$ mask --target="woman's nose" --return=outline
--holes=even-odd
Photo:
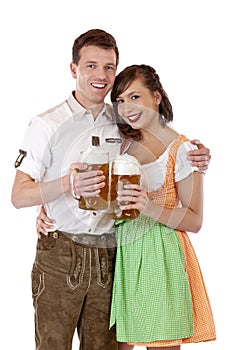
[[[124,103],[124,108],[123,106],[124,110],[124,114],[125,112],[126,114],[132,111],[133,109],[133,103],[129,102],[125,102],[127,103]]]

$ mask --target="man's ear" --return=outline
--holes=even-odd
[[[75,63],[71,62],[73,63],[70,63],[70,67],[71,73],[73,78],[76,79],[77,77],[77,71],[76,73],[77,69],[77,65],[76,67]]]
[[[161,103],[162,97],[159,91],[157,89],[154,93],[155,101],[156,99],[156,104],[159,105]]]

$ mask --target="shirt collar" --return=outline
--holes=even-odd
[[[74,94],[75,93],[72,93],[67,100],[67,102],[74,116],[81,117],[83,117],[86,113],[90,112],[87,110],[75,99]],[[112,120],[113,120],[113,109],[111,105],[105,103],[102,110],[99,114],[97,120],[99,117],[100,116],[105,115]]]

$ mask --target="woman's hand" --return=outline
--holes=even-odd
[[[123,190],[119,190],[117,193],[117,200],[119,204],[121,210],[136,209],[137,209],[142,213],[146,214],[146,210],[148,206],[150,201],[144,188],[139,185],[135,184],[127,184],[126,186],[125,184]]]
[[[38,237],[39,237],[40,239],[42,234],[47,236],[48,234],[48,230],[52,230],[55,229],[54,226],[55,221],[47,216],[47,214],[44,206],[41,206],[40,209],[39,213],[36,220],[36,229]]]

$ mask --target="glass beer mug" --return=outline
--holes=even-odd
[[[121,203],[117,203],[117,191],[123,189],[124,185],[129,184],[140,184],[140,164],[137,159],[127,154],[123,154],[116,157],[116,158],[112,163],[111,186],[111,195],[110,193],[111,206],[113,213],[113,219],[133,219],[137,218],[139,214],[139,210],[135,209],[123,210],[120,209],[119,205],[125,205],[130,204],[125,202]]]
[[[74,171],[74,172],[86,172],[94,170],[102,170],[105,177],[105,187],[101,188],[98,196],[94,197],[85,197],[81,196],[81,197],[77,196],[74,189],[73,178],[74,174],[71,174],[71,190],[72,194],[75,199],[79,200],[79,208],[86,210],[102,210],[108,208],[109,198],[109,153],[100,149],[98,146],[99,144],[98,137],[92,137],[92,145],[94,146],[87,150],[80,153],[80,162],[88,164],[86,169]]]

